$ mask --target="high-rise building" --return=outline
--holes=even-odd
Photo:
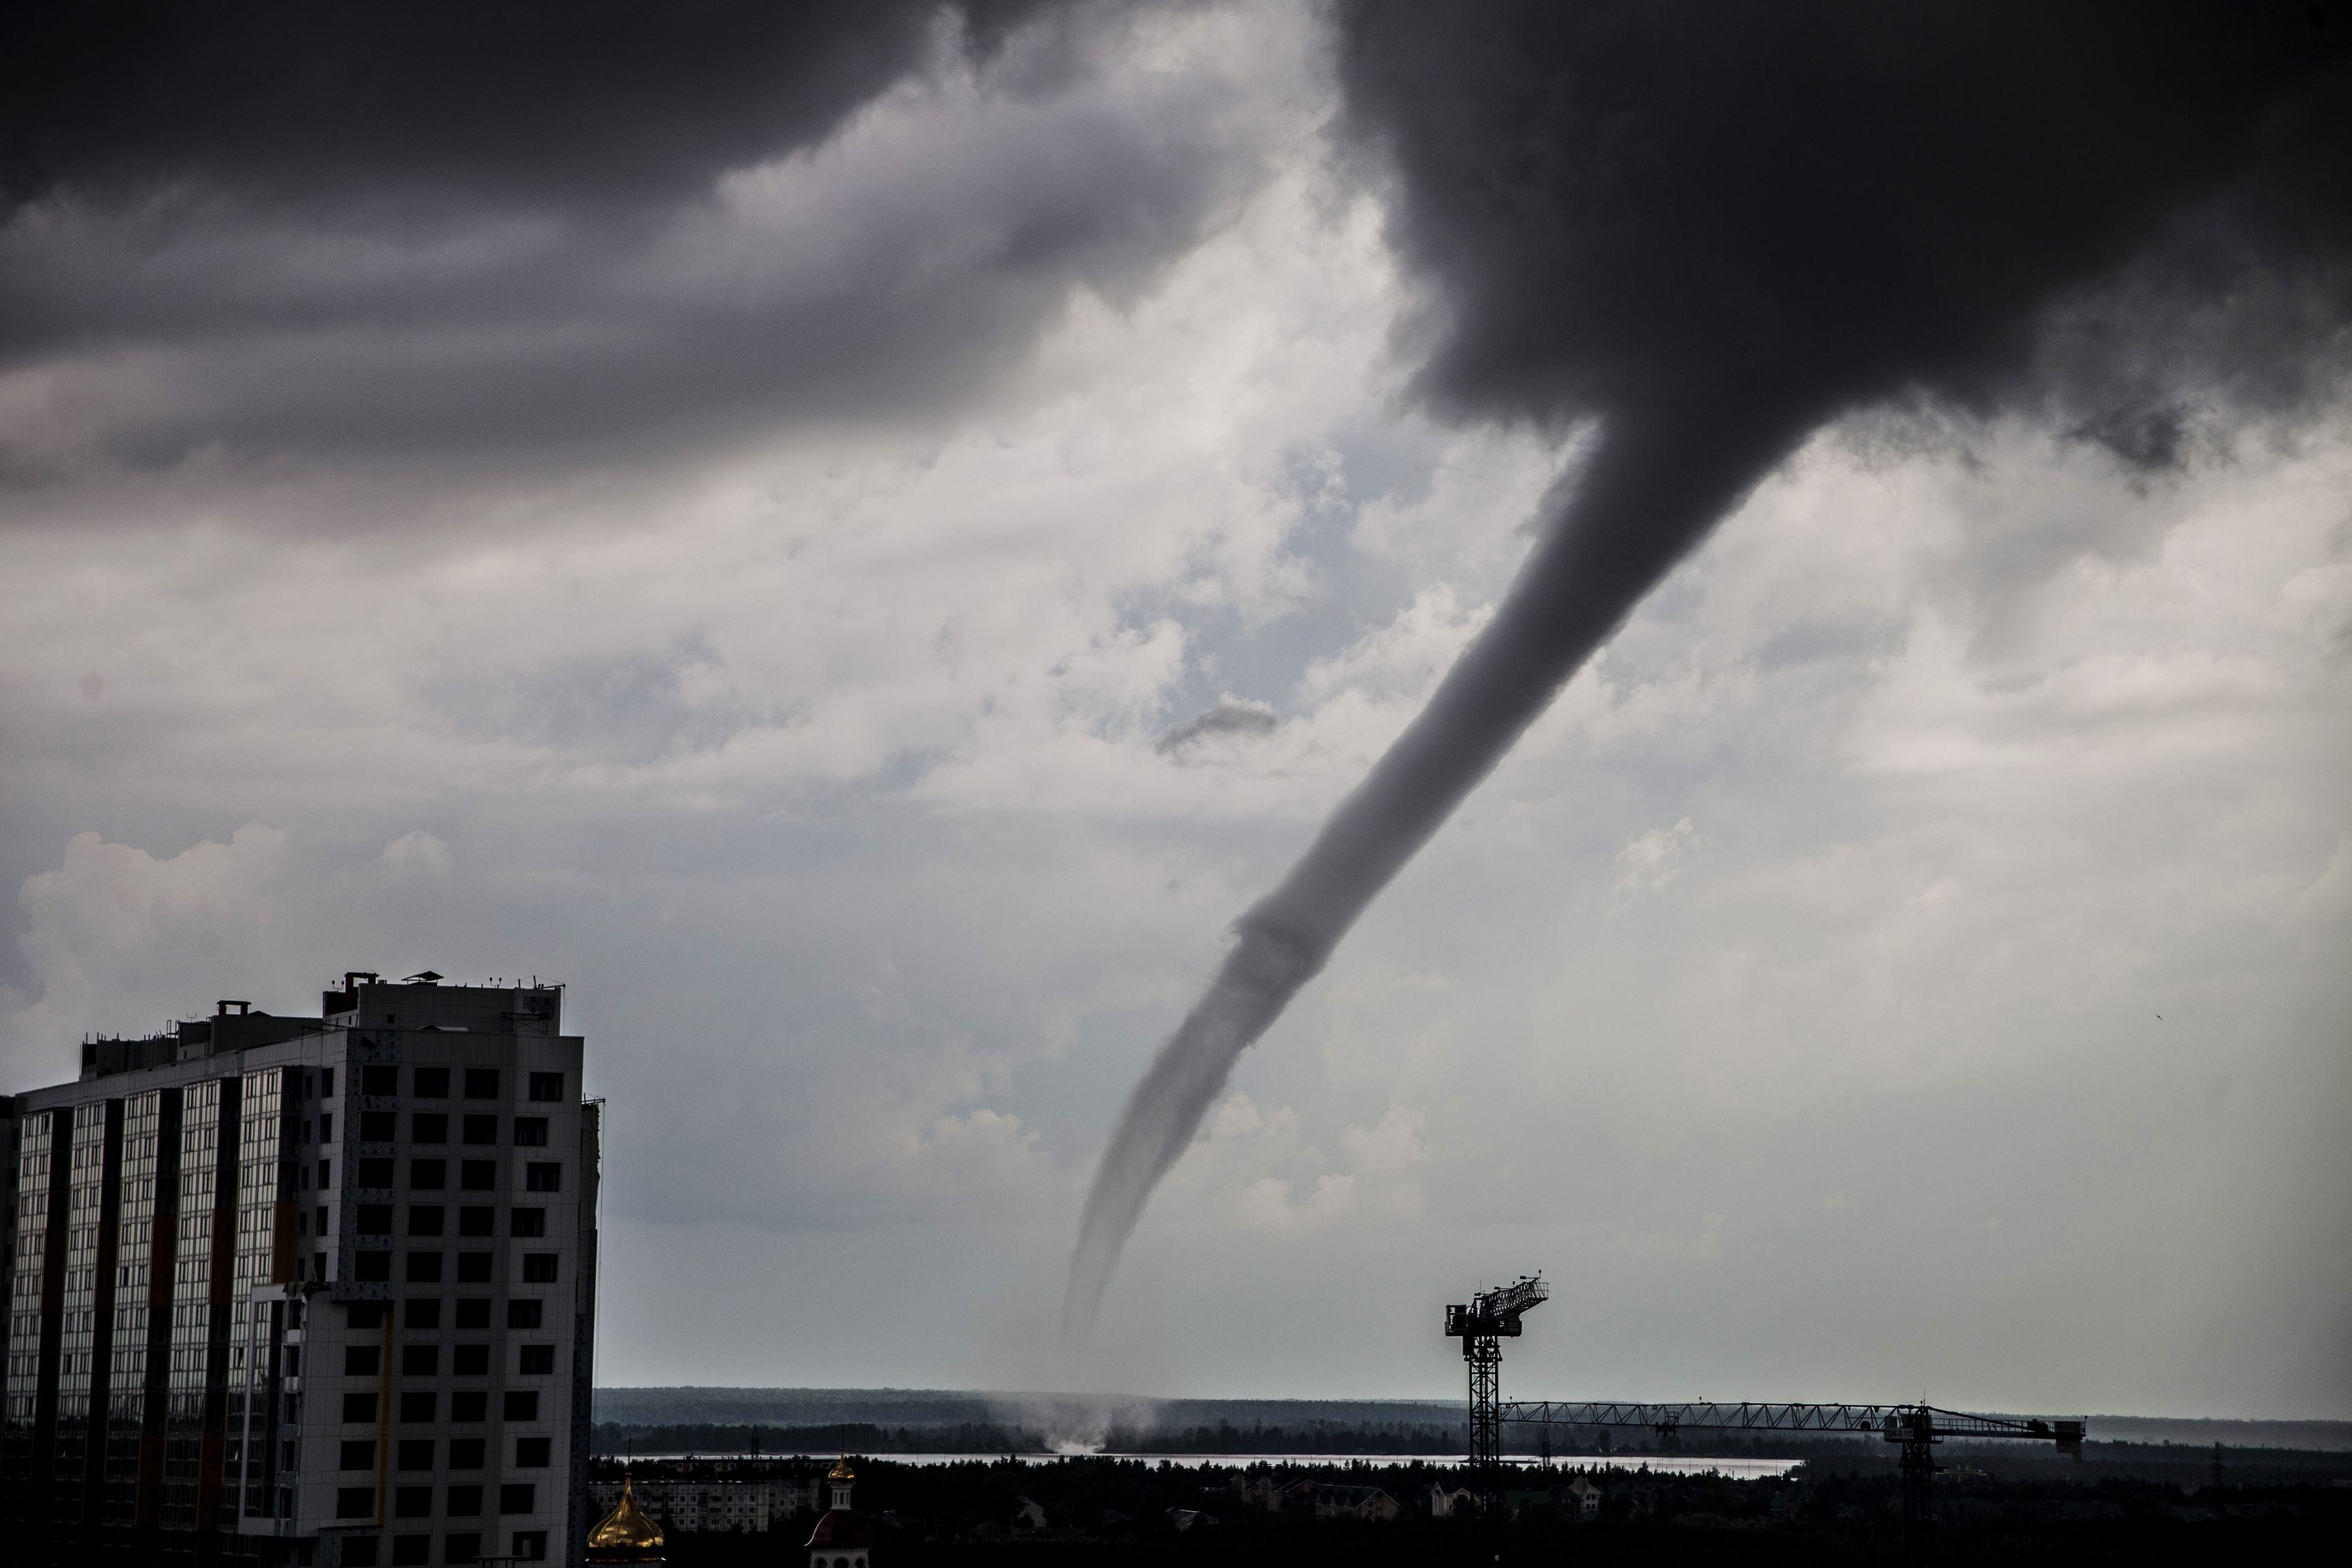
[[[309,1017],[271,1016],[236,1001],[153,1038],[87,1040],[78,1081],[0,1099],[10,1216],[5,1247],[5,1407],[0,1409],[0,1533],[12,1564],[440,1565],[495,1559],[582,1563],[586,1528],[601,1106],[582,1097],[583,1040],[562,1033],[560,986],[445,986],[430,973],[394,984],[355,972]]]

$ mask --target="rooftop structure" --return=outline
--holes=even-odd
[[[810,1568],[867,1568],[871,1538],[862,1521],[856,1517],[850,1505],[855,1473],[845,1454],[827,1474],[832,1506],[818,1521],[809,1539]]]
[[[589,1563],[656,1563],[666,1562],[664,1531],[638,1509],[630,1479],[625,1475],[620,1497],[614,1506],[588,1535],[586,1555]]]

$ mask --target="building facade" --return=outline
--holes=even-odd
[[[7,1103],[9,1207],[0,1419],[0,1527],[15,1563],[300,1564],[311,1568],[464,1564],[488,1558],[581,1562],[585,1532],[602,1107],[582,1097],[583,1040],[562,1033],[560,987],[468,987],[352,973],[311,1017],[271,1016],[237,1001],[152,1039],[87,1041],[77,1082],[16,1094]]]
[[[752,1458],[716,1458],[637,1461],[625,1465],[611,1458],[598,1461],[590,1481],[590,1511],[598,1517],[619,1507],[625,1489],[637,1509],[669,1533],[763,1532],[790,1523],[798,1514],[817,1510],[822,1467],[806,1460]]]

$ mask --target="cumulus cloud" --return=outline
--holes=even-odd
[[[252,822],[224,841],[204,840],[165,858],[84,831],[68,841],[60,865],[26,879],[17,896],[26,924],[17,942],[31,972],[32,985],[0,996],[0,1055],[19,1077],[69,1076],[78,1068],[71,1047],[88,1032],[144,1033],[191,1011],[208,1011],[226,976],[242,972],[252,982],[283,982],[289,969],[279,945],[287,907],[288,835],[278,828]]]
[[[396,878],[419,877],[446,880],[455,864],[448,845],[438,837],[418,828],[387,843],[379,856],[379,864]]]
[[[1621,901],[1661,888],[1683,871],[1691,857],[1704,845],[1704,839],[1686,816],[1669,826],[1651,829],[1627,843],[1618,855],[1619,874],[1613,892]]]
[[[1208,1116],[1201,1135],[1199,1167],[1176,1177],[1180,1189],[1206,1203],[1244,1233],[1297,1237],[1345,1224],[1376,1226],[1416,1219],[1423,1211],[1423,1176],[1430,1156],[1422,1135],[1427,1119],[1417,1110],[1391,1103],[1370,1123],[1349,1123],[1337,1130],[1338,1160],[1303,1140],[1304,1123],[1297,1108],[1262,1105],[1245,1093],[1228,1095]]]

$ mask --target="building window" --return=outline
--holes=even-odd
[[[445,1113],[419,1113],[412,1116],[412,1139],[415,1143],[446,1144],[448,1141],[448,1118]]]
[[[558,1255],[550,1253],[531,1253],[523,1257],[523,1281],[532,1283],[552,1283],[558,1280]]]
[[[432,1330],[439,1327],[441,1303],[439,1298],[412,1298],[405,1302],[405,1326],[411,1330]]]
[[[494,1114],[468,1114],[463,1118],[462,1134],[464,1142],[472,1145],[495,1145],[498,1142],[499,1117]]]
[[[467,1343],[453,1346],[452,1374],[457,1376],[488,1376],[489,1345],[482,1343]]]
[[[430,1517],[433,1508],[433,1489],[428,1486],[405,1486],[394,1489],[394,1515],[399,1518],[416,1518]]]
[[[490,1322],[490,1301],[485,1299],[461,1299],[456,1304],[455,1327],[461,1330],[471,1329],[488,1329]]]
[[[442,1278],[443,1256],[437,1252],[412,1252],[406,1255],[405,1280],[410,1283],[439,1283]]]
[[[394,1568],[419,1568],[430,1563],[431,1536],[420,1534],[404,1534],[394,1537],[392,1561]],[[428,1517],[431,1511],[429,1488],[426,1491],[423,1506],[412,1510],[406,1492],[412,1489],[404,1489],[395,1511],[398,1517]]]
[[[388,1251],[365,1250],[353,1254],[353,1277],[355,1280],[364,1282],[390,1282],[392,1254]]]
[[[431,1391],[411,1391],[401,1394],[399,1419],[404,1424],[430,1425],[436,1420],[437,1394]]]
[[[509,1391],[503,1396],[502,1418],[510,1422],[524,1422],[536,1420],[538,1416],[539,1395],[536,1390]]]
[[[535,1510],[535,1483],[504,1483],[499,1489],[499,1510],[501,1514],[529,1514]]]
[[[497,1099],[500,1090],[499,1068],[469,1068],[464,1071],[464,1088],[466,1097],[471,1099]]]
[[[333,1142],[332,1125],[333,1117],[331,1112],[321,1112],[319,1118],[319,1142],[322,1144]]]
[[[417,1098],[445,1099],[448,1097],[451,1073],[447,1068],[418,1067],[414,1070],[413,1091]]]
[[[467,1205],[460,1208],[458,1234],[462,1237],[489,1237],[495,1235],[495,1208],[488,1205]]]
[[[530,1162],[526,1166],[526,1191],[553,1193],[561,1190],[562,1164],[555,1162]]]
[[[488,1160],[468,1160],[461,1163],[461,1184],[465,1191],[495,1191],[497,1184],[497,1162]]]
[[[549,1141],[549,1121],[543,1117],[516,1117],[513,1123],[514,1144],[524,1147],[546,1147]]]
[[[402,1347],[401,1372],[404,1377],[432,1377],[437,1373],[438,1345],[431,1343],[412,1343]]]
[[[445,1537],[444,1563],[452,1565],[470,1565],[479,1562],[481,1538],[478,1532],[451,1532]],[[473,1514],[479,1514],[478,1498]],[[453,1506],[449,1511],[454,1515],[458,1511]],[[453,1498],[457,1489],[452,1489]]]
[[[546,1211],[541,1207],[519,1207],[511,1212],[511,1235],[520,1237],[539,1237],[546,1235]]]
[[[372,1534],[347,1536],[341,1545],[341,1560],[346,1568],[377,1568],[379,1538]],[[341,1515],[342,1494],[339,1493],[339,1517],[373,1517],[373,1490],[369,1489],[367,1507],[353,1515]]]
[[[373,1345],[346,1345],[344,1349],[344,1376],[373,1376],[378,1373],[380,1366],[380,1347]]]
[[[396,1066],[378,1065],[362,1067],[362,1094],[369,1096],[393,1097],[398,1094],[398,1069]]]
[[[528,1075],[528,1096],[530,1100],[541,1102],[561,1102],[563,1098],[564,1075],[561,1072],[533,1071]]]
[[[356,1229],[359,1234],[373,1236],[389,1236],[394,1228],[394,1205],[387,1204],[361,1204],[354,1206]]]
[[[441,1190],[446,1187],[446,1162],[439,1159],[420,1159],[412,1160],[411,1188],[420,1190]]]
[[[478,1517],[482,1510],[483,1488],[478,1484],[451,1485],[447,1489],[446,1513],[452,1517]]]
[[[519,1373],[524,1375],[538,1375],[551,1374],[554,1370],[554,1345],[546,1343],[536,1343],[520,1346],[519,1360]]]
[[[457,1255],[457,1281],[463,1283],[489,1283],[492,1279],[492,1255],[485,1252],[462,1252]]]
[[[477,1437],[450,1439],[448,1450],[448,1466],[451,1470],[480,1469],[485,1467],[486,1439]],[[450,1512],[459,1511],[453,1502]],[[484,1397],[478,1394],[477,1399]]]
[[[340,1445],[339,1468],[343,1470],[372,1470],[374,1467],[375,1445],[373,1439],[342,1440]]]
[[[511,1300],[508,1302],[507,1327],[510,1330],[534,1330],[542,1326],[543,1301],[538,1298]]]
[[[322,1159],[318,1162],[317,1186],[322,1193],[332,1186],[331,1174],[332,1163],[331,1159]]]
[[[341,1397],[341,1421],[345,1423],[362,1423],[372,1424],[376,1420],[378,1394],[371,1393],[346,1393]],[[348,1356],[355,1347],[346,1347]]]
[[[359,1119],[359,1139],[363,1142],[391,1142],[397,1139],[397,1115],[392,1111],[362,1111]]]
[[[486,1391],[453,1391],[450,1405],[450,1420],[456,1424],[479,1423],[488,1420],[488,1396]],[[457,1375],[467,1375],[465,1365],[465,1352],[469,1347],[459,1346],[456,1352],[457,1364],[455,1370]],[[486,1349],[482,1373],[487,1373]],[[453,1468],[456,1463],[454,1457],[457,1446],[453,1443]]]
[[[429,1470],[434,1468],[436,1443],[434,1438],[410,1438],[400,1440],[397,1447],[397,1468],[404,1471]]]
[[[391,1189],[394,1184],[395,1161],[388,1157],[360,1158],[356,1163],[355,1180],[357,1185],[364,1189]]]
[[[550,1467],[552,1439],[545,1436],[525,1436],[516,1440],[516,1467],[527,1468]]]
[[[335,1069],[331,1068],[321,1068],[320,1075],[320,1092],[321,1098],[331,1098],[334,1094]]]

